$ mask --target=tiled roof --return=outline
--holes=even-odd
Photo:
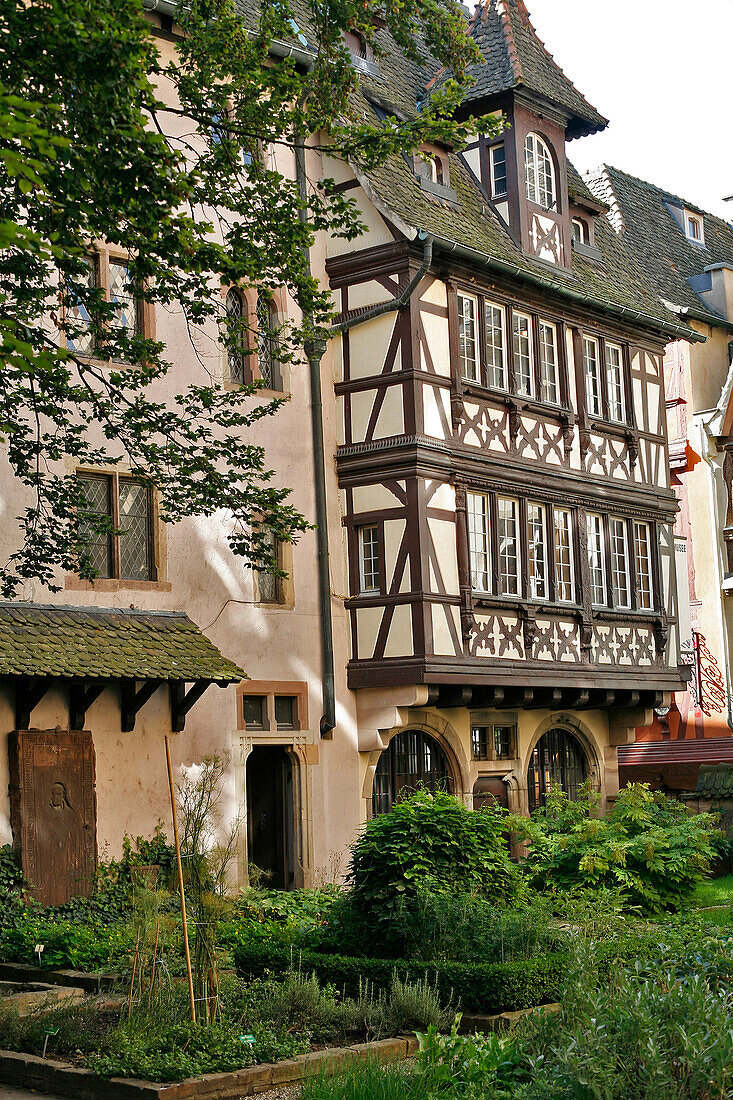
[[[707,765],[703,764],[700,767],[696,789],[696,794],[702,797],[714,799],[733,799],[733,764],[715,764]]]
[[[591,190],[610,207],[609,217],[637,273],[662,299],[694,314],[709,316],[711,321],[720,320],[703,302],[689,284],[688,278],[702,275],[707,267],[722,263],[733,265],[733,227],[722,219],[699,210],[697,206],[652,184],[609,166],[604,166],[587,178]],[[690,241],[666,204],[693,210],[704,218],[704,247]]]
[[[221,684],[239,682],[247,675],[231,661],[227,660],[195,624],[183,612],[169,612],[39,605],[27,603],[0,603],[0,677],[33,676],[66,679],[81,677],[105,680],[134,679],[154,679],[183,681],[210,680]]]
[[[483,61],[469,69],[475,84],[464,97],[464,102],[473,103],[511,90],[523,88],[564,109],[570,116],[567,132],[569,139],[605,129],[608,120],[587,102],[557,63],[536,34],[523,0],[481,0],[470,26],[470,32],[481,52]],[[438,87],[449,73],[442,73],[435,80],[433,86]]]

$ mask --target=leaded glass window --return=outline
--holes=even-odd
[[[551,154],[548,145],[540,136],[534,133],[529,133],[525,141],[525,168],[526,190],[528,200],[545,209],[550,210],[555,204],[555,172]]]
[[[275,569],[280,567],[280,545],[273,531],[269,528],[263,528],[262,533],[264,542],[270,549],[273,560],[272,567],[258,570],[257,574],[259,602],[266,603],[281,603],[282,589],[280,578],[275,574]]]
[[[138,333],[141,314],[140,304],[130,284],[130,268],[127,260],[111,255],[107,248],[100,246],[99,250],[86,257],[89,288],[101,291],[101,295],[112,307],[104,320],[100,320],[98,328],[110,338],[131,337]],[[70,287],[64,293],[64,326],[73,328],[71,332],[66,331],[66,344],[68,349],[78,355],[92,355],[101,350],[105,341],[103,336],[95,337],[92,331],[93,325],[88,306]],[[83,282],[88,282],[85,275]]]
[[[259,374],[266,388],[274,390],[281,390],[280,370],[277,353],[277,342],[273,315],[270,302],[264,294],[259,294],[257,299],[256,314],[257,323],[258,355],[257,363]]]
[[[625,419],[625,409],[623,375],[623,355],[621,347],[613,344],[606,344],[608,403],[609,418],[614,421],[622,423]]]
[[[595,514],[587,514],[587,535],[591,590],[591,600],[594,605],[605,605],[607,601],[606,586],[606,571],[603,520],[602,516]]]
[[[531,318],[527,315],[519,313],[513,313],[513,340],[514,368],[517,392],[528,396],[532,396],[532,384],[533,364]]]
[[[94,346],[91,317],[85,302],[68,287],[65,296],[65,304],[64,309],[65,323],[73,327],[73,333],[66,333],[66,347],[75,354],[86,356],[92,354]],[[88,285],[91,290],[98,286],[98,273],[97,258],[91,255],[84,257],[85,271],[79,281]]]
[[[420,786],[426,787],[433,793],[441,790],[449,792],[453,790],[454,780],[446,753],[435,739],[419,730],[404,730],[393,737],[388,746],[381,754],[375,773],[373,789],[372,809],[375,816],[390,810],[394,803],[411,794]]]
[[[113,330],[134,334],[137,327],[137,307],[135,297],[130,293],[129,278],[129,267],[127,263],[117,260],[109,260],[109,300],[114,309],[110,325]]]
[[[77,478],[84,497],[84,502],[79,511],[79,529],[81,537],[88,540],[87,554],[98,577],[140,581],[154,580],[155,574],[151,491],[146,484],[134,478],[111,475],[78,473]],[[106,517],[108,531],[100,530],[99,517]]]
[[[487,384],[498,389],[506,389],[505,350],[504,311],[502,307],[487,301],[485,305],[486,353]]]
[[[602,416],[601,384],[598,341],[591,337],[585,337],[583,342],[584,352],[584,364],[586,387],[586,402],[588,414],[595,416]]]
[[[225,304],[228,325],[227,340],[227,360],[228,372],[230,381],[243,384],[247,381],[246,368],[247,358],[245,343],[246,313],[245,302],[241,291],[233,286],[227,293]]]

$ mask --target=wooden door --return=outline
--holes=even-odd
[[[248,860],[267,874],[267,885],[277,889],[291,889],[294,885],[294,872],[292,855],[293,832],[292,764],[286,748],[274,746],[259,746],[254,748],[246,763],[246,784],[248,840]]]
[[[96,866],[96,813],[94,748],[90,732],[81,732],[29,730],[12,732],[10,739],[11,816],[15,848],[20,856],[24,874],[31,884],[34,897],[44,905],[64,904],[74,896],[89,896],[93,889]]]

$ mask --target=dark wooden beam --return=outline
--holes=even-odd
[[[534,696],[531,702],[525,704],[525,709],[531,709],[552,708],[567,705],[564,700],[566,693],[560,688],[538,688],[533,690]]]
[[[137,713],[161,685],[162,681],[158,680],[147,680],[143,682],[141,687],[137,689],[135,680],[122,680],[121,685],[121,731],[126,732],[133,732]]]
[[[80,731],[84,729],[86,713],[90,706],[102,693],[106,685],[105,683],[82,681],[72,683],[69,690],[69,728],[73,731]]]
[[[470,686],[460,686],[462,685],[450,686],[446,685],[441,693],[440,700],[440,705],[447,708],[454,707],[466,707],[472,704],[474,689]]]
[[[51,682],[48,678],[23,677],[15,682],[15,729],[20,730],[27,730],[30,726],[31,713],[49,689]]]
[[[194,682],[187,692],[185,682],[170,682],[171,728],[173,732],[182,732],[185,727],[185,719],[188,712],[211,685],[212,681],[204,680]]]

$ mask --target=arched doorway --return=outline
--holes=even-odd
[[[380,756],[375,773],[372,800],[372,809],[375,816],[390,810],[392,805],[420,785],[424,786],[434,793],[438,790],[452,791],[454,787],[454,776],[446,753],[435,738],[419,730],[404,730],[395,736]]]
[[[560,786],[571,799],[576,799],[579,788],[587,777],[587,757],[579,739],[567,730],[559,727],[548,730],[539,740],[532,751],[528,771],[528,796],[530,812],[545,804],[547,792],[551,783]]]
[[[295,833],[292,759],[286,748],[279,746],[258,746],[253,749],[246,762],[247,836],[248,861],[267,874],[267,885],[277,889],[291,889],[295,887]]]

